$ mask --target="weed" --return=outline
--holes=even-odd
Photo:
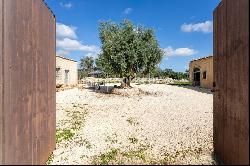
[[[106,153],[102,154],[96,158],[94,160],[93,164],[95,165],[99,164],[97,165],[107,165],[112,161],[116,161],[116,160],[118,153],[119,150],[117,149],[110,149],[112,150]]]
[[[54,156],[55,155],[51,154],[46,162],[46,165],[51,165],[51,164],[53,160]]]
[[[129,117],[127,120],[127,122],[131,125],[138,125],[140,123],[138,122],[137,122],[135,118]]]
[[[138,139],[134,137],[129,137],[131,138],[128,138],[130,142],[134,144],[137,143],[138,143]]]
[[[146,152],[147,148],[141,147],[138,148],[140,149],[127,151],[122,151],[119,149],[114,149],[114,148],[107,152],[98,156],[94,156],[92,162],[93,165],[105,165],[112,164],[110,165],[122,164],[126,163],[129,161],[135,163],[136,163],[138,159],[140,163],[142,160],[145,164],[146,162],[146,155],[145,150]]]
[[[80,159],[88,158],[88,156],[86,155],[82,155],[81,154]]]
[[[85,145],[87,149],[93,148],[92,147],[92,146],[89,141],[85,140]]]
[[[74,140],[75,143],[80,146],[84,146],[88,149],[92,148],[92,146],[90,142],[86,139],[85,139],[82,137],[75,137]]]
[[[118,142],[118,140],[113,138],[109,136],[106,137],[108,138],[104,141],[109,142],[111,142],[113,144]],[[115,135],[116,137],[116,134]]]
[[[129,158],[133,158],[136,157],[143,160],[144,162],[146,158],[145,153],[145,149],[139,149],[139,150],[124,152],[123,151],[122,156]]]
[[[64,130],[57,130],[56,133],[56,143],[59,143],[63,140],[68,140],[72,139],[72,137],[76,134],[70,131],[72,130],[68,130],[66,129]]]

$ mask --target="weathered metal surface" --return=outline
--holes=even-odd
[[[249,32],[249,0],[222,0],[218,7],[214,10],[214,79],[215,83],[214,104],[214,146],[217,156],[226,164],[249,164],[249,91]]]
[[[2,143],[2,122],[4,121],[2,121],[3,105],[3,77],[2,79],[3,67],[2,60],[3,56],[2,41],[2,11],[3,7],[2,5],[2,1],[0,0],[0,149],[1,147],[0,152],[0,163],[2,163],[2,149],[1,151]]]
[[[2,134],[0,160],[2,164],[44,164],[55,147],[55,83],[55,20],[54,16],[42,0],[0,0],[0,4],[3,14],[1,18],[3,22],[1,26],[2,42],[1,42],[3,54],[0,60],[2,72],[1,76],[3,81],[3,89],[1,92],[2,99],[1,112],[2,116],[0,121]]]

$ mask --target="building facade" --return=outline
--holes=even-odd
[[[56,56],[56,84],[69,85],[77,84],[78,82],[78,77],[77,62],[71,59],[66,58],[61,56]]]
[[[189,77],[190,83],[194,86],[199,86],[208,88],[212,88],[213,86],[213,56],[209,56],[203,58],[192,60],[189,65]]]

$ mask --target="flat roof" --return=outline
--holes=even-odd
[[[57,57],[71,61],[76,62],[78,62],[72,59],[67,58],[62,56],[56,55],[56,57]]]
[[[194,59],[191,61],[190,62],[201,60],[211,58],[214,56],[212,55],[209,56],[196,59]]]

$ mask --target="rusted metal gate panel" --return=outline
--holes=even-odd
[[[1,149],[2,145],[2,121],[3,105],[3,77],[2,79],[3,75],[3,71],[2,68],[3,67],[2,60],[3,56],[2,41],[2,8],[3,10],[2,5],[2,1],[0,0],[0,163],[2,163],[2,147]]]
[[[0,77],[3,81],[0,101],[1,102],[1,131],[2,135],[0,142],[1,147],[0,152],[0,160],[2,164],[44,164],[55,147],[55,74],[55,17],[42,0],[0,0],[1,11],[2,15],[1,18],[2,22],[1,26],[1,57],[0,61],[2,70]]]
[[[214,79],[215,83],[214,104],[214,146],[217,156],[226,164],[249,164],[249,91],[249,46],[249,0],[222,0],[218,7],[214,10]]]

